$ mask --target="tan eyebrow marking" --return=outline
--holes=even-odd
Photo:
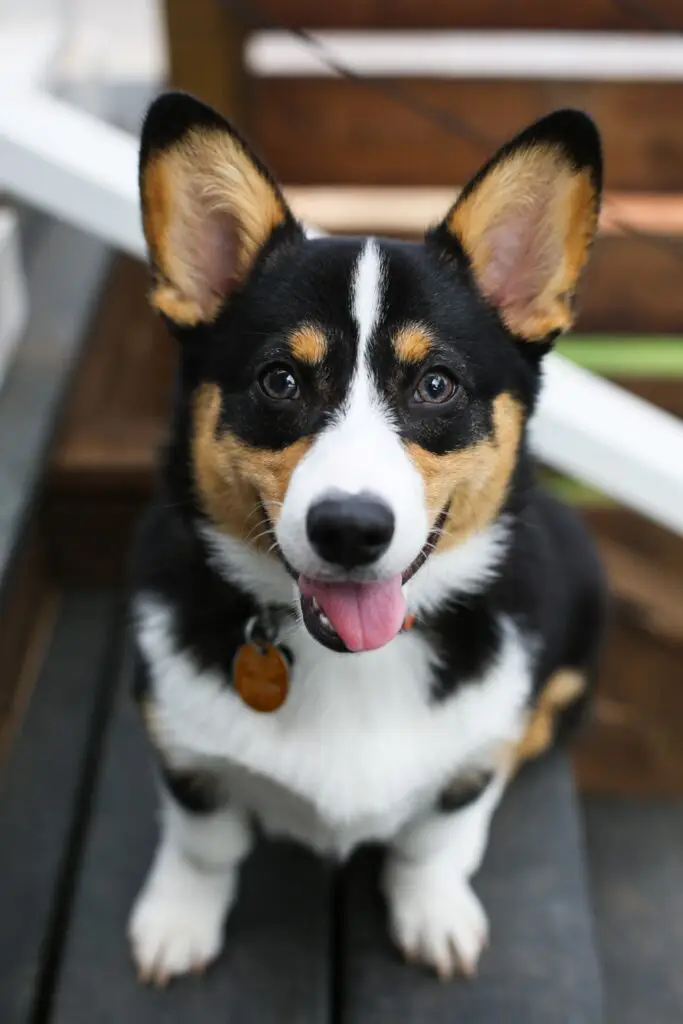
[[[406,325],[399,330],[393,339],[394,350],[401,361],[411,363],[418,363],[425,359],[432,347],[432,338],[427,328],[415,323]]]
[[[294,331],[288,340],[289,345],[293,355],[299,361],[312,365],[319,364],[325,357],[327,350],[327,340],[323,332],[313,324],[305,324]]]

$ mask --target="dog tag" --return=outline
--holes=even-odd
[[[289,664],[283,652],[272,643],[264,643],[260,646],[253,642],[247,642],[238,649],[233,664],[233,678],[236,689],[246,704],[256,711],[265,712],[275,711],[285,702],[289,687]]]

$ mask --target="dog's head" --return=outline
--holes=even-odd
[[[189,484],[198,513],[226,536],[282,559],[299,584],[306,625],[317,639],[331,647],[364,650],[382,646],[400,631],[406,610],[402,587],[433,549],[443,553],[496,519],[504,506],[538,387],[541,356],[571,323],[574,293],[596,229],[601,187],[600,143],[592,122],[582,113],[564,110],[540,120],[503,147],[468,184],[444,218],[419,244],[360,238],[308,238],[291,213],[278,187],[235,130],[215,112],[186,95],[168,94],[153,103],[143,129],[140,180],[144,226],[154,273],[152,300],[181,342],[183,381],[174,457],[189,467]]]

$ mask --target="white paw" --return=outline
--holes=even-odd
[[[235,886],[234,872],[216,874],[199,871],[187,862],[166,858],[155,866],[133,909],[129,926],[129,937],[140,981],[165,986],[172,977],[192,972],[201,973],[219,954],[222,944],[224,920],[232,902]]]
[[[467,880],[450,870],[448,864],[416,866],[390,862],[385,877],[385,890],[389,905],[391,928],[394,940],[409,962],[423,964],[433,969],[442,980],[447,980],[459,972],[469,978],[476,974],[479,958],[488,941],[488,922],[482,906]]]

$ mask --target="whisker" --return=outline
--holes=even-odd
[[[272,535],[272,531],[267,527],[259,533],[253,536],[248,535],[245,539],[245,543],[248,543],[253,545],[257,543],[264,538]]]

